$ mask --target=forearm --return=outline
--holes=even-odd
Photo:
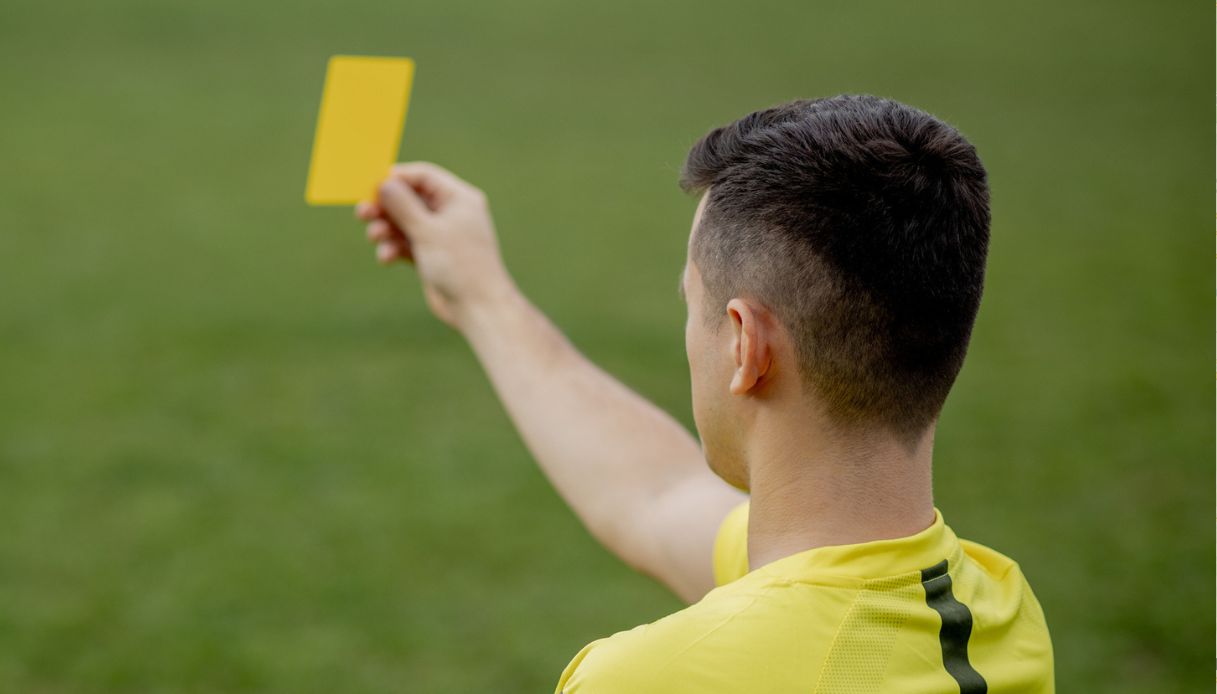
[[[517,291],[502,262],[484,193],[435,164],[417,162],[398,165],[380,187],[378,201],[360,204],[356,214],[366,221],[380,261],[410,260],[416,264],[429,308],[440,318],[466,336],[529,449],[556,488],[594,535],[630,565],[652,575],[689,601],[699,599],[713,584],[711,557],[715,534],[724,515],[745,497],[709,471],[698,443],[669,416],[594,366],[571,346],[564,336]]]
[[[688,432],[664,412],[595,366],[574,348],[553,324],[513,287],[501,292],[501,300],[471,309],[460,326],[526,444],[549,479],[594,536],[636,568],[642,561],[638,539],[630,536],[630,521],[652,501],[692,475],[707,474],[700,447]]]

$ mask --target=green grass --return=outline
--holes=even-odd
[[[538,474],[463,343],[427,315],[409,270],[379,270],[347,211],[305,209],[301,195],[325,58],[332,53],[409,54],[420,65],[402,153],[447,164],[489,192],[509,264],[527,293],[591,356],[689,424],[680,303],[674,290],[693,204],[674,184],[686,147],[709,127],[790,97],[869,91],[909,101],[953,121],[977,143],[992,175],[995,222],[988,288],[969,361],[944,415],[937,447],[937,500],[958,532],[1017,557],[1039,594],[1054,632],[1060,691],[1208,691],[1212,575],[1208,366],[1209,53],[1208,15],[1181,3],[620,3],[280,2],[16,2],[0,7],[0,162],[0,692],[221,692],[546,691],[585,641],[662,616],[679,605],[660,588],[620,566],[585,534]]]

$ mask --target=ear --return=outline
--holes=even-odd
[[[772,352],[770,342],[773,337],[770,327],[763,314],[763,309],[751,305],[743,299],[736,298],[728,301],[727,310],[733,330],[733,350],[736,369],[730,385],[730,392],[735,395],[743,395],[753,391],[763,379],[770,369]]]

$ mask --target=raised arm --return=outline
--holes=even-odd
[[[631,566],[662,581],[686,601],[696,601],[713,586],[711,559],[714,536],[725,514],[745,497],[711,473],[694,438],[668,415],[592,364],[519,292],[501,260],[486,200],[481,191],[432,163],[401,164],[381,187],[378,202],[362,204],[357,212],[366,222],[382,263],[404,258],[416,264],[431,311],[465,336],[489,376],[500,399],[541,468],[593,535]]]

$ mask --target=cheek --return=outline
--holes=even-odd
[[[702,361],[704,354],[700,348],[697,327],[692,319],[688,319],[686,323],[685,332],[686,353],[689,366],[693,413],[695,422],[701,428],[700,408],[702,400],[702,383],[705,377]]]
[[[731,407],[727,387],[732,371],[712,330],[693,319],[686,322],[685,333],[686,351],[690,369],[691,394],[693,417],[708,465],[721,478],[736,488],[747,491],[746,477],[736,452],[730,415],[724,408]]]
[[[689,366],[691,381],[694,381],[697,371],[696,351],[694,343],[694,337],[692,331],[691,323],[687,320],[685,330],[685,342],[687,362]]]
[[[698,361],[699,352],[697,342],[696,327],[691,317],[686,319],[684,338],[685,337],[686,354],[690,369],[691,376],[695,376],[698,371],[699,362]]]
[[[699,320],[695,319],[687,323],[685,340],[687,357],[690,369],[692,385],[697,394],[706,395],[709,391],[719,387],[725,390],[727,382],[720,382],[729,371],[724,371],[729,365],[725,362],[722,347],[712,329]]]

